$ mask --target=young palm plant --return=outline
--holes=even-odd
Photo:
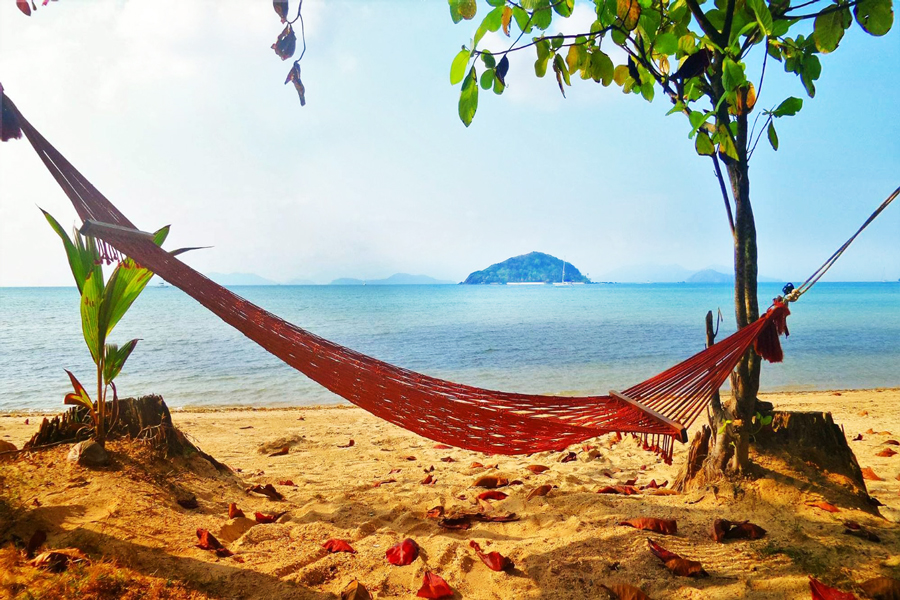
[[[49,224],[62,240],[71,270],[81,297],[80,308],[83,335],[96,367],[96,395],[93,400],[86,389],[70,371],[66,370],[75,391],[65,396],[64,404],[84,407],[91,419],[92,437],[102,445],[115,426],[118,416],[118,397],[114,382],[139,340],[134,338],[121,346],[107,342],[109,335],[152,278],[153,272],[138,265],[129,257],[119,261],[106,282],[103,277],[101,257],[94,239],[82,235],[77,229],[73,231],[75,239],[70,238],[55,218],[42,210]],[[157,245],[162,245],[169,232],[169,225],[155,232],[152,237]],[[111,388],[112,400],[107,398]]]

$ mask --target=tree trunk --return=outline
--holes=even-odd
[[[700,485],[727,475],[741,475],[750,468],[749,449],[750,427],[756,411],[756,399],[759,386],[760,358],[751,347],[741,359],[731,377],[731,396],[723,403],[715,407],[711,415],[712,432],[708,440],[709,447],[701,468],[691,475],[683,474],[683,484]],[[733,232],[735,283],[734,293],[736,322],[739,330],[759,318],[757,291],[757,251],[755,223],[750,198],[749,166],[747,159],[747,121],[745,115],[737,119],[738,128],[735,144],[739,160],[722,157],[726,167],[734,204],[734,228]]]

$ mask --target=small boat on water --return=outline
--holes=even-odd
[[[562,273],[561,282],[557,283],[553,283],[554,286],[572,286],[574,282],[566,282],[565,279],[565,267],[566,261],[563,261]]]

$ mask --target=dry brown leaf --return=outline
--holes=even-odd
[[[542,473],[550,469],[549,467],[542,465],[531,465],[524,467],[533,473],[538,474]]]
[[[447,450],[452,449],[452,447],[448,445],[444,444],[435,444],[432,448],[439,450]]]
[[[809,579],[809,583],[812,600],[857,600],[853,594],[840,591],[834,588],[827,586],[810,576]]]
[[[875,433],[874,429],[870,428],[864,433],[865,433],[869,435],[874,435]]]
[[[884,442],[884,444],[892,445],[896,446],[900,446],[900,441],[898,441],[893,439],[889,439]]]
[[[677,533],[677,524],[675,520],[654,518],[650,517],[645,517],[641,518],[637,518],[621,521],[619,525],[629,526],[642,530],[646,530],[668,535],[673,535]]]
[[[478,543],[473,540],[470,541],[470,545],[475,551],[478,556],[487,567],[494,571],[502,571],[514,568],[514,564],[508,557],[504,556],[497,552],[484,553]]]
[[[473,462],[470,466],[470,468],[483,468],[484,466],[482,463],[478,462]]]
[[[859,585],[865,593],[874,600],[900,600],[900,581],[886,577],[879,577],[869,580]]]
[[[677,557],[670,560],[665,563],[666,568],[673,572],[675,575],[687,577],[701,577],[709,575],[703,568],[700,562]]]
[[[473,485],[475,487],[481,487],[489,489],[492,489],[508,485],[508,479],[504,477],[493,475],[487,475],[479,478]]]
[[[862,469],[862,475],[864,480],[875,481],[883,481],[883,478],[877,475],[871,467],[867,467]]]
[[[626,584],[613,584],[608,586],[601,585],[607,590],[614,595],[615,600],[653,600],[641,590],[633,586]]]
[[[876,453],[876,456],[883,457],[891,457],[897,454],[897,451],[894,450],[890,448],[885,448],[880,451],[881,452]]]
[[[357,580],[354,580],[340,592],[340,600],[372,600],[372,597],[366,588]]]
[[[274,500],[283,500],[284,496],[276,490],[272,484],[267,484],[264,486],[258,484],[247,489],[247,492],[260,494]]]
[[[245,515],[243,511],[237,507],[236,503],[230,503],[228,511],[228,518],[233,519],[239,517],[244,517]]]
[[[68,548],[61,550],[47,551],[42,553],[29,562],[31,566],[57,573],[65,571],[70,564],[85,563],[89,562],[79,549]]]
[[[868,416],[868,414],[869,414],[867,410],[863,410],[858,413],[858,416],[863,417]]]
[[[437,506],[425,512],[425,518],[434,519],[441,518],[444,514],[444,510],[443,506]]]
[[[483,492],[476,497],[480,500],[501,500],[505,499],[509,496],[502,492],[495,490],[489,490],[484,492]]]
[[[632,486],[620,485],[616,485],[612,486],[604,486],[598,489],[596,493],[609,494],[636,495],[641,493],[638,489]]]
[[[553,486],[546,484],[538,487],[532,490],[526,497],[526,501],[539,496],[545,496],[551,491]]]
[[[442,462],[448,463],[457,462],[452,457],[448,456],[444,457],[443,457],[439,460]]]
[[[824,501],[821,501],[810,504],[810,506],[824,510],[828,512],[835,513],[841,510],[829,502]]]
[[[283,456],[289,454],[289,446],[284,446],[279,450],[273,453],[269,454],[269,457]]]
[[[680,493],[676,490],[665,488],[660,488],[649,492],[649,495],[658,496],[673,495],[677,495]]]
[[[560,463],[565,463],[574,461],[578,458],[575,452],[570,451],[569,453],[568,453],[560,459]]]
[[[434,484],[436,480],[435,480],[431,474],[429,474],[420,482],[423,486],[424,485]]]
[[[733,523],[727,520],[721,519],[715,519],[712,530],[712,536],[714,540],[720,543],[726,539],[744,539],[753,540],[761,538],[766,534],[766,530],[758,526],[747,521],[739,523]]]

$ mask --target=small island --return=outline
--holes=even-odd
[[[542,252],[532,252],[527,254],[510,258],[500,263],[495,264],[483,270],[471,273],[462,284],[496,284],[561,283],[583,284],[591,282],[575,266],[558,258]]]

